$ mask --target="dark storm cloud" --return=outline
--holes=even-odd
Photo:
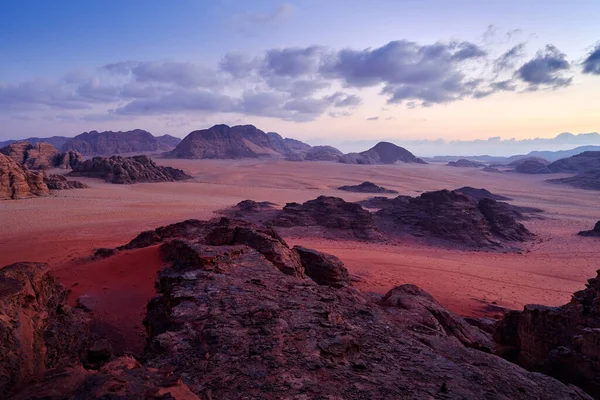
[[[529,90],[536,90],[542,88],[557,88],[570,85],[573,82],[571,77],[564,77],[562,73],[570,71],[570,64],[567,60],[565,55],[552,45],[547,45],[545,49],[538,52],[535,57],[520,67],[516,73],[520,79],[529,85]]]
[[[583,73],[590,74],[600,75],[600,43],[598,43],[595,48],[591,51],[583,63]]]

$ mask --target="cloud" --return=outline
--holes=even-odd
[[[516,75],[523,81],[529,85],[529,90],[537,90],[541,88],[557,88],[570,85],[573,82],[571,77],[565,78],[562,73],[570,70],[570,64],[567,60],[565,55],[552,45],[547,45],[545,49],[538,51],[535,57],[523,65],[517,70]]]
[[[459,100],[472,94],[474,90],[472,82],[461,70],[463,62],[484,58],[487,52],[474,44],[467,42],[438,43],[431,45],[420,45],[414,42],[402,40],[390,42],[378,48],[359,51],[347,49],[340,51],[328,59],[321,69],[323,76],[340,79],[346,86],[358,88],[383,85],[382,93],[388,95],[388,103],[400,103],[411,101],[425,106]]]
[[[137,99],[125,105],[114,110],[115,114],[130,115],[157,115],[166,114],[174,112],[195,111],[218,112],[231,112],[235,110],[236,106],[236,101],[231,97],[204,90],[197,91],[179,90],[179,91],[159,97],[151,99]]]
[[[595,48],[591,51],[583,63],[583,73],[590,74],[600,75],[600,43],[598,43]]]
[[[375,121],[379,120],[379,117],[377,116],[375,117],[371,117],[367,118],[367,121]]]
[[[524,54],[524,49],[527,43],[520,43],[511,48],[505,52],[499,57],[494,61],[493,70],[497,73],[505,70],[514,68],[517,62]]]
[[[362,100],[359,96],[355,95],[349,95],[343,92],[338,91],[331,95],[326,97],[326,98],[333,106],[338,107],[356,107],[362,104]]]
[[[281,5],[270,13],[258,14],[260,13],[248,13],[243,16],[246,20],[252,23],[257,24],[269,24],[279,22],[286,19],[290,17],[294,14],[295,10],[294,6],[286,3]]]
[[[271,73],[275,75],[296,77],[316,72],[318,70],[322,48],[318,46],[311,46],[304,48],[293,48],[275,49],[267,51],[264,61],[265,74]]]
[[[224,55],[219,64],[219,68],[236,78],[244,78],[250,76],[259,64],[259,60],[246,53],[238,52],[229,52]]]

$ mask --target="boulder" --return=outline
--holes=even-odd
[[[318,284],[339,288],[344,286],[351,285],[350,275],[342,262],[336,256],[300,246],[295,246],[293,249],[299,254],[301,263],[304,269],[305,274]]]

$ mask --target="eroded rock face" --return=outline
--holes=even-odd
[[[579,235],[584,236],[596,237],[600,237],[600,221],[598,221],[592,230],[581,231],[577,234]]]
[[[379,186],[371,182],[366,181],[358,185],[348,185],[339,187],[338,189],[346,191],[362,193],[388,193],[390,194],[397,193],[397,191],[387,189],[381,186]]]
[[[50,190],[59,190],[88,188],[89,186],[79,181],[67,180],[65,176],[57,174],[50,174],[44,178],[44,181]]]
[[[44,176],[43,172],[37,172],[31,171],[16,162],[12,158],[0,153],[0,199],[19,199],[31,197],[48,195],[49,191],[47,186],[44,182]]]
[[[201,399],[237,399],[241,397],[268,399],[293,398],[368,399],[477,398],[556,398],[575,399],[588,398],[579,389],[565,386],[552,378],[526,371],[499,358],[468,347],[485,348],[490,344],[488,336],[442,308],[428,294],[412,286],[396,288],[380,301],[365,296],[348,286],[335,288],[286,274],[257,251],[245,245],[202,245],[209,239],[195,238],[193,245],[188,239],[184,263],[173,248],[178,240],[163,243],[161,251],[169,267],[160,271],[157,286],[160,296],[150,302],[145,323],[150,336],[146,367],[161,369],[170,368]]]
[[[165,148],[165,141],[157,138],[147,131],[139,129],[122,132],[105,131],[101,132],[95,131],[85,132],[67,140],[63,146],[61,151],[73,151],[78,152],[84,155],[96,155],[107,156],[117,154],[129,153],[152,152],[159,151]]]
[[[54,159],[59,152],[55,147],[48,143],[40,143],[32,144],[28,142],[22,141],[8,145],[0,150],[1,153],[11,158],[19,164],[24,166],[32,170],[37,170],[46,169],[52,167],[54,163]]]
[[[443,190],[434,192],[427,192],[418,197],[412,198],[404,196],[379,202],[380,210],[375,213],[375,221],[380,230],[392,236],[400,234],[410,234],[432,239],[439,239],[465,247],[478,248],[512,246],[512,243],[524,242],[531,239],[535,236],[516,220],[518,212],[506,203],[500,203],[488,198],[476,200],[460,192]]]
[[[504,347],[501,354],[506,358],[518,363],[526,368],[545,373],[567,383],[575,384],[597,398],[600,396],[600,376],[597,372],[600,368],[600,275],[589,280],[586,289],[575,293],[570,303],[557,307],[550,307],[538,305],[526,305],[523,311],[512,311],[506,314],[503,320],[498,324],[494,337],[495,341]]]
[[[65,169],[72,169],[74,165],[78,163],[83,161],[83,156],[76,151],[69,150],[62,153],[56,154],[53,161],[53,166],[58,168]]]
[[[308,151],[307,151],[304,157],[304,160],[309,161],[332,161],[337,162],[343,154],[341,151],[331,146],[314,146]]]
[[[85,316],[65,305],[67,293],[64,287],[56,283],[50,275],[46,264],[38,263],[16,263],[0,269],[0,339],[0,397],[7,398],[7,394],[17,389],[28,380],[52,368],[61,368],[78,362],[87,339],[87,324]]]
[[[75,164],[70,176],[83,176],[103,179],[108,182],[118,184],[128,184],[146,182],[167,182],[178,181],[193,178],[179,169],[156,165],[153,160],[146,156],[136,156],[130,157],[112,156],[108,158],[104,157],[98,157]]]

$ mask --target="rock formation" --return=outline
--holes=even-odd
[[[547,160],[543,158],[539,157],[523,157],[506,164],[506,166],[513,167],[517,167],[522,164],[525,163],[534,162],[541,165],[547,165],[551,163]]]
[[[265,156],[278,156],[282,155],[274,149],[268,136],[262,131],[251,125],[244,125],[230,127],[226,125],[216,125],[208,129],[195,131],[187,135],[175,149],[165,154],[167,158],[205,159],[232,159],[249,157],[253,158]]]
[[[67,293],[64,287],[56,283],[50,275],[46,264],[34,263],[19,263],[0,268],[0,341],[0,398],[7,398],[7,394],[17,389],[30,379],[52,368],[59,368],[78,363],[87,339],[85,317],[81,314],[65,305]]]
[[[343,153],[337,149],[331,146],[315,146],[305,153],[304,160],[309,161],[332,161],[337,162],[343,155]]]
[[[34,172],[29,170],[16,162],[12,158],[0,153],[0,199],[19,199],[31,197],[48,195],[49,191],[47,186],[44,182],[44,176],[43,172]]]
[[[33,144],[26,142],[20,141],[9,145],[0,149],[0,153],[7,155],[19,164],[33,170],[40,170],[52,168],[72,168],[73,165],[84,158],[78,153],[73,151],[69,151],[61,153],[51,145],[47,143],[40,142]]]
[[[294,139],[281,137],[278,133],[272,132],[266,133],[271,148],[282,155],[287,156],[296,156],[300,158],[304,158],[304,155],[311,149],[310,145]]]
[[[19,164],[24,166],[32,170],[37,170],[50,168],[54,163],[54,158],[59,154],[58,150],[48,143],[43,143],[31,144],[28,142],[24,142],[16,142],[0,149],[0,153],[1,153],[11,158]]]
[[[501,173],[502,171],[501,172],[498,168],[490,166],[489,166],[482,168],[482,171],[487,172],[497,173]]]
[[[43,179],[49,190],[58,190],[75,189],[88,188],[89,186],[79,181],[67,180],[65,176],[57,174],[50,174]]]
[[[300,258],[305,274],[318,284],[337,288],[351,285],[349,273],[342,262],[335,256],[299,246],[296,246],[292,249],[297,252]]]
[[[548,166],[548,162],[544,160],[545,161],[539,161],[542,159],[533,158],[535,159],[529,159],[519,160],[515,167],[515,172],[526,174],[547,174],[553,172]]]
[[[389,142],[380,142],[372,148],[366,151],[359,153],[350,153],[342,156],[339,161],[343,163],[352,164],[384,164],[407,163],[418,163],[425,164],[424,161],[414,156],[412,153],[405,149]]]
[[[477,200],[482,200],[480,199],[486,198],[500,201],[501,200],[511,200],[511,198],[505,196],[494,194],[483,188],[477,189],[472,187],[466,186],[458,189],[454,190],[455,192],[459,192],[471,197]]]
[[[583,172],[571,177],[548,180],[547,182],[559,184],[566,184],[577,188],[589,190],[600,190],[600,169]]]
[[[339,187],[338,190],[362,193],[386,193],[390,194],[399,193],[396,191],[387,189],[381,186],[379,186],[371,182],[366,181],[358,185],[350,185]]]
[[[158,147],[157,151],[158,150],[163,151],[167,151],[171,150],[177,146],[181,141],[181,139],[167,134],[164,135],[155,137],[157,141]]]
[[[64,169],[72,169],[74,165],[78,163],[83,161],[83,156],[79,153],[75,151],[70,150],[62,153],[56,154],[53,160],[53,167]]]
[[[586,289],[575,293],[570,303],[557,307],[550,307],[538,305],[526,305],[523,311],[512,311],[506,314],[499,324],[493,338],[504,347],[500,353],[506,358],[532,370],[543,372],[564,382],[577,385],[596,398],[600,397],[600,376],[597,372],[600,368],[600,275],[589,280]]]
[[[178,138],[168,137],[163,137],[157,138],[145,130],[137,129],[132,131],[118,132],[109,131],[99,132],[95,131],[85,132],[70,139],[63,145],[62,150],[67,151],[71,150],[76,151],[84,155],[95,155],[108,156],[116,154],[132,153],[153,152],[163,151],[172,148],[168,143],[174,142]]]
[[[485,165],[485,164],[475,161],[464,159],[460,159],[456,161],[451,161],[446,164],[447,166],[456,167],[477,168],[486,166]]]
[[[153,160],[146,156],[137,156],[129,157],[113,156],[108,158],[104,157],[98,157],[75,164],[70,176],[83,176],[103,179],[108,182],[118,184],[126,184],[146,182],[169,182],[190,179],[191,177],[181,170],[170,167],[160,166],[156,165]]]
[[[50,137],[41,138],[37,137],[31,137],[22,139],[14,140],[9,140],[0,142],[0,147],[4,147],[11,144],[18,142],[28,142],[34,145],[38,143],[47,143],[53,146],[57,149],[61,149],[64,144],[69,138],[62,136],[54,136]]]
[[[582,399],[588,397],[577,388],[565,386],[552,378],[526,371],[497,357],[484,353],[493,347],[490,337],[439,305],[430,295],[411,285],[398,286],[380,299],[366,296],[346,285],[317,285],[313,281],[288,274],[254,248],[241,244],[204,245],[210,238],[197,237],[193,239],[167,241],[160,247],[167,267],[159,272],[157,286],[160,296],[150,302],[145,323],[150,337],[146,367],[159,371],[170,369],[201,399],[235,399],[241,397],[268,399],[297,398],[389,399],[394,398],[509,398],[513,399],[548,398]],[[181,242],[189,247],[183,261],[176,255]]]
[[[600,221],[598,221],[595,225],[593,229],[591,230],[580,231],[578,234],[578,235],[591,237],[600,237]]]
[[[586,151],[571,157],[560,159],[548,165],[548,168],[553,172],[578,173],[583,173],[594,170],[600,170],[600,151]]]
[[[441,241],[452,242],[454,247],[459,246],[474,248],[512,247],[517,243],[524,242],[532,239],[534,235],[524,226],[515,219],[515,212],[508,204],[500,203],[488,198],[476,200],[462,193],[443,190],[434,192],[428,192],[414,198],[402,196],[380,203],[381,209],[375,213],[375,223],[381,231],[390,236],[409,234]]]

